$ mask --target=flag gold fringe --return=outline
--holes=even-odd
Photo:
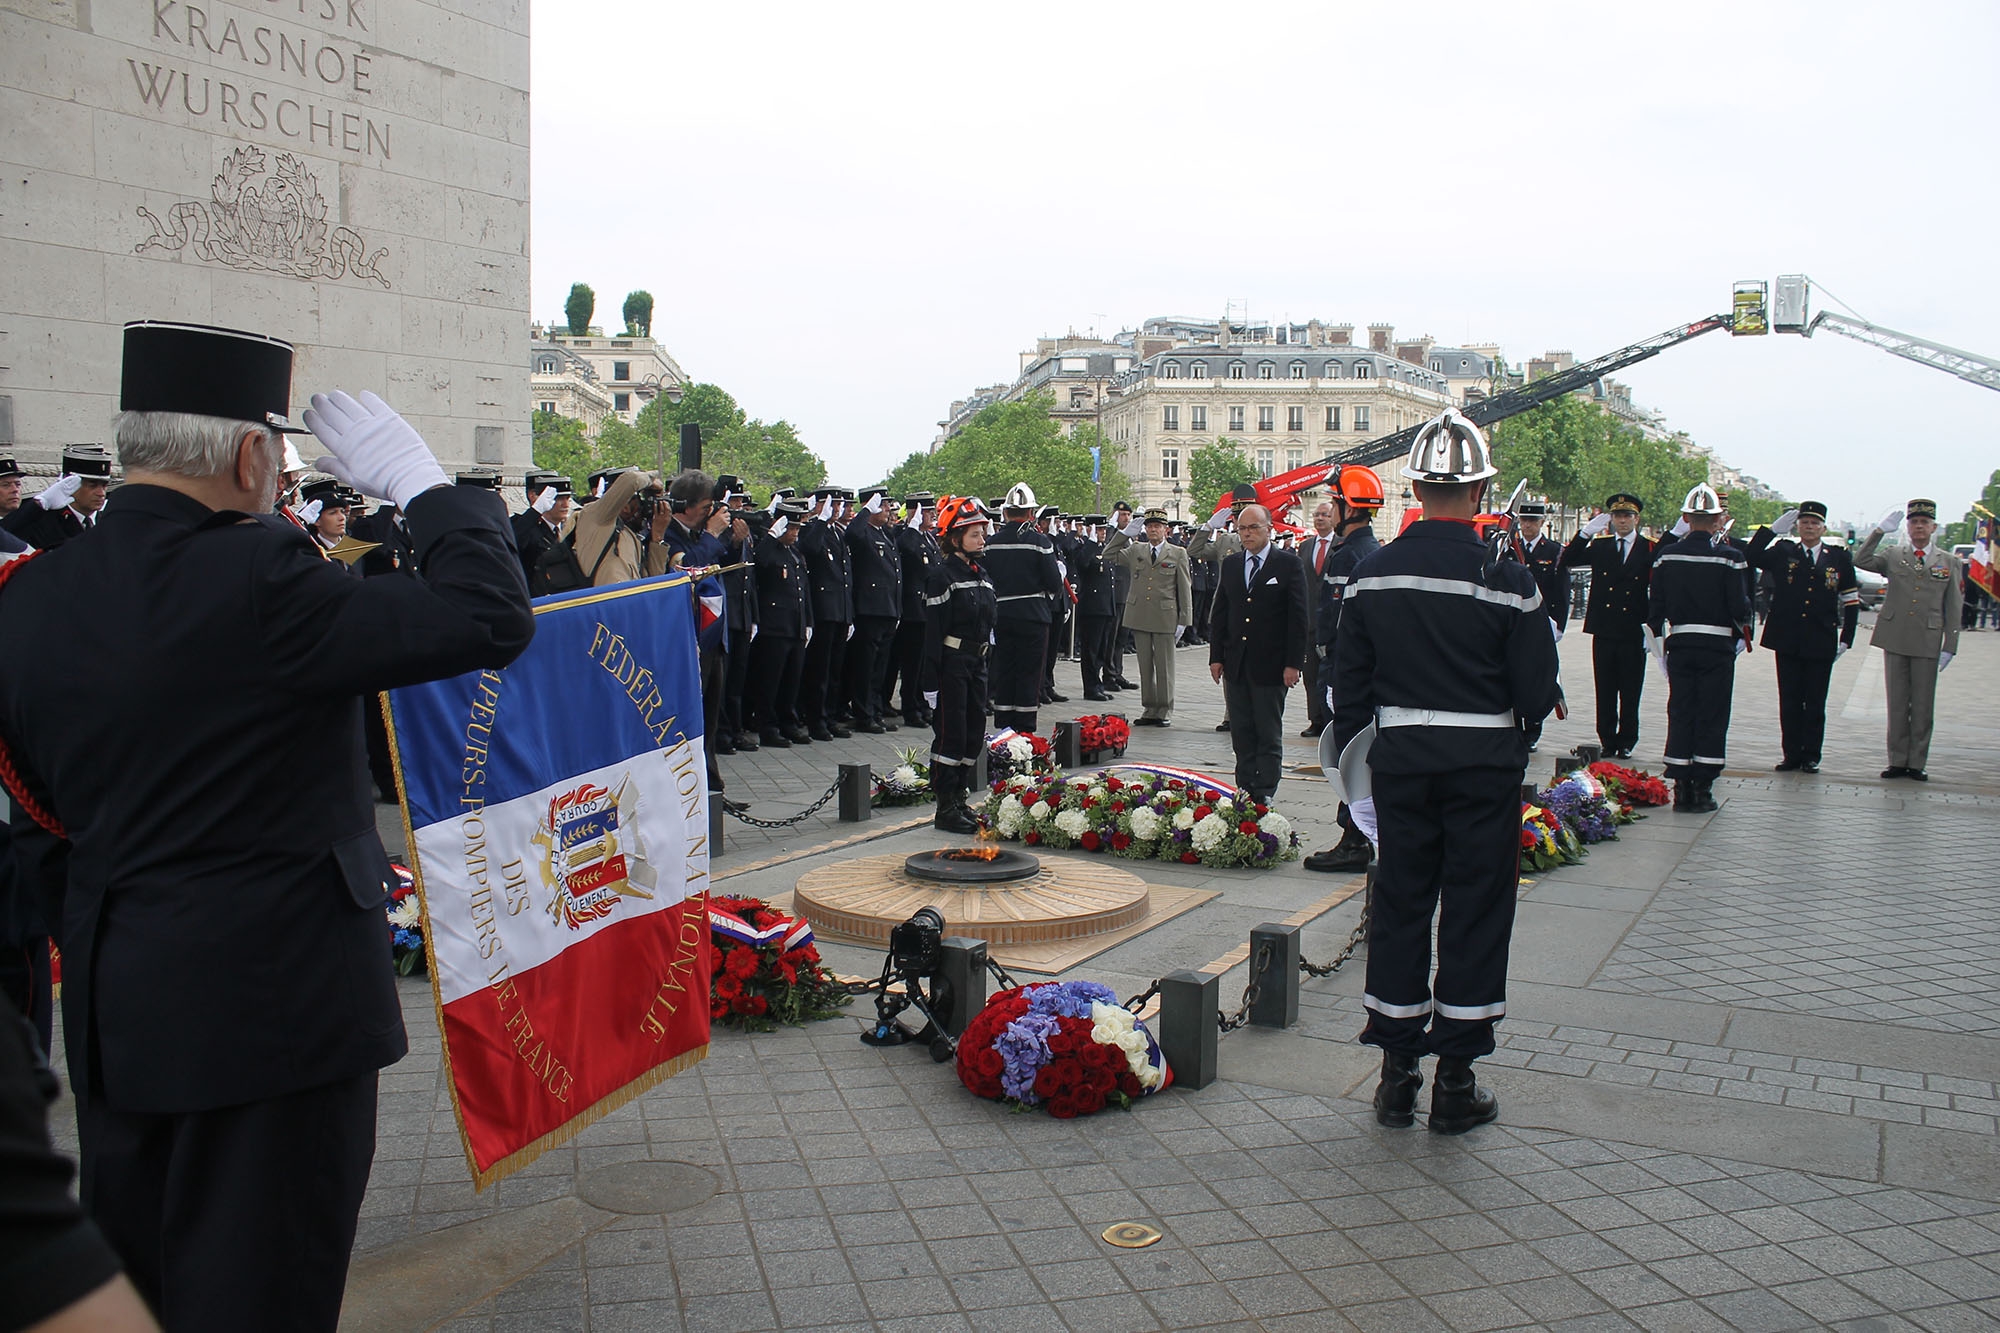
[[[472,1166],[476,1193],[537,1160],[544,1152],[561,1145],[662,1082],[702,1061],[709,1054],[710,1045],[705,1043],[649,1070],[623,1087],[609,1094],[561,1125],[496,1162],[482,1173],[472,1161],[468,1146],[468,1163]],[[463,1120],[460,1124],[463,1137]]]

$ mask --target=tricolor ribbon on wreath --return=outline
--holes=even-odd
[[[1233,795],[1234,787],[1194,770],[1160,764],[1120,762],[1107,767],[1106,772],[1136,771],[1185,782],[1190,786],[1218,796]]]
[[[812,942],[815,936],[809,923],[790,919],[778,914],[772,925],[759,931],[738,915],[710,904],[707,911],[709,926],[713,933],[753,947],[760,947],[778,941],[781,952],[789,952]]]

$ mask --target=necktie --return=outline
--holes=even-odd
[[[1628,538],[1620,537],[1618,540],[1621,564],[1626,560],[1629,554]]]
[[[1246,569],[1246,590],[1254,589],[1257,572],[1262,559],[1258,556],[1252,555],[1248,561]]]
[[[1324,565],[1326,557],[1327,545],[1326,539],[1322,537],[1318,540],[1314,566],[1316,575],[1323,575]]]

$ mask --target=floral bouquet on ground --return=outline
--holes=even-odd
[[[797,1027],[805,1022],[835,1017],[853,996],[822,969],[810,925],[785,915],[757,898],[710,897],[706,908],[710,927],[711,1015],[714,1021],[755,1031],[772,1031],[780,1022]]]
[[[1637,817],[1609,797],[1604,784],[1586,772],[1578,770],[1540,793],[1539,800],[1581,844],[1588,845],[1617,838],[1616,826]]]
[[[1545,871],[1568,865],[1581,863],[1586,853],[1575,835],[1550,809],[1525,801],[1522,806],[1521,857],[1523,864],[1537,871]]]
[[[391,863],[398,880],[398,886],[391,894],[386,904],[387,917],[392,930],[392,958],[394,969],[399,976],[407,976],[426,968],[426,953],[420,900],[415,890],[412,872],[400,864]]]
[[[1589,764],[1588,773],[1603,783],[1611,797],[1628,809],[1640,806],[1662,806],[1669,803],[1671,795],[1664,780],[1641,771],[1628,768],[1606,761]]]
[[[875,778],[871,805],[880,807],[905,806],[927,803],[935,799],[928,765],[922,762],[918,749],[910,748],[900,752],[898,764],[888,773]]]
[[[1079,744],[1085,763],[1096,763],[1122,758],[1130,739],[1131,729],[1129,721],[1120,714],[1081,716],[1075,720],[1079,730]]]
[[[993,781],[1003,781],[1018,775],[1050,776],[1056,773],[1052,748],[1048,740],[1040,736],[1008,729],[989,737],[988,773]]]
[[[1042,983],[1005,990],[992,997],[959,1038],[956,1067],[962,1082],[975,1094],[1026,1110],[1044,1106],[1057,1119],[1092,1114],[1112,1103],[1128,1110],[1134,1100],[1171,1085],[1171,1073],[1158,1044],[1142,1022],[1120,1005],[1111,989],[1090,981]]]
[[[1090,776],[1038,778],[1021,774],[993,784],[981,813],[983,822],[1001,837],[1060,849],[1077,848],[1135,859],[1151,859],[1224,868],[1268,868],[1298,855],[1299,839],[1288,820],[1264,804],[1174,775],[1143,772],[1129,778],[1104,770]]]

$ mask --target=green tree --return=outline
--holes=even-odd
[[[627,334],[649,338],[654,301],[652,293],[642,290],[629,292],[623,303],[622,314]]]
[[[532,456],[536,467],[554,471],[569,477],[579,493],[584,488],[589,473],[595,469],[591,444],[581,421],[536,409],[532,417]]]
[[[1525,477],[1531,490],[1567,505],[1597,505],[1615,491],[1639,496],[1648,522],[1670,527],[1688,489],[1706,478],[1706,464],[1684,453],[1680,442],[1651,439],[1584,398],[1568,394],[1497,424],[1490,435],[1498,468],[1496,492],[1504,497]]]
[[[643,407],[635,419],[637,430],[649,436],[655,436],[664,417],[667,439],[677,441],[680,424],[692,422],[701,426],[705,442],[745,424],[748,415],[734,398],[718,385],[704,383],[686,385],[680,403],[669,402],[663,395],[657,395]]]
[[[1054,400],[1045,393],[1017,401],[994,404],[981,411],[960,433],[931,453],[914,453],[889,474],[885,484],[898,495],[917,489],[987,498],[1003,496],[1015,483],[1026,481],[1041,503],[1055,503],[1070,512],[1089,512],[1096,502],[1097,484],[1092,481],[1091,443],[1097,440],[1092,428],[1080,428],[1076,435],[1066,437],[1049,414]],[[1101,460],[1102,501],[1107,505],[1130,495],[1131,482],[1107,450]]]
[[[1945,526],[1943,540],[1947,546],[1975,542],[1977,535],[1977,524],[1981,517],[1975,510],[1968,509],[1963,520]],[[1991,476],[1977,503],[1991,513],[2000,514],[2000,470],[1996,470]]]
[[[710,437],[704,430],[703,467],[712,474],[730,473],[741,478],[760,501],[779,486],[789,486],[803,494],[825,483],[828,471],[824,460],[806,446],[791,423],[781,420],[767,424],[752,418]]]
[[[1219,436],[1215,441],[1197,446],[1189,457],[1190,517],[1205,520],[1214,513],[1222,497],[1239,484],[1253,484],[1260,479],[1255,467],[1240,449],[1225,438]]]
[[[608,416],[600,427],[594,451],[597,468],[635,466],[654,472],[659,465],[660,445],[656,434],[626,423],[615,416]],[[670,430],[667,436],[665,450],[667,471],[672,474],[679,444],[676,434]]]
[[[578,282],[573,285],[565,304],[566,321],[570,332],[573,336],[583,336],[587,333],[594,310],[595,298],[593,289],[587,284]]]

